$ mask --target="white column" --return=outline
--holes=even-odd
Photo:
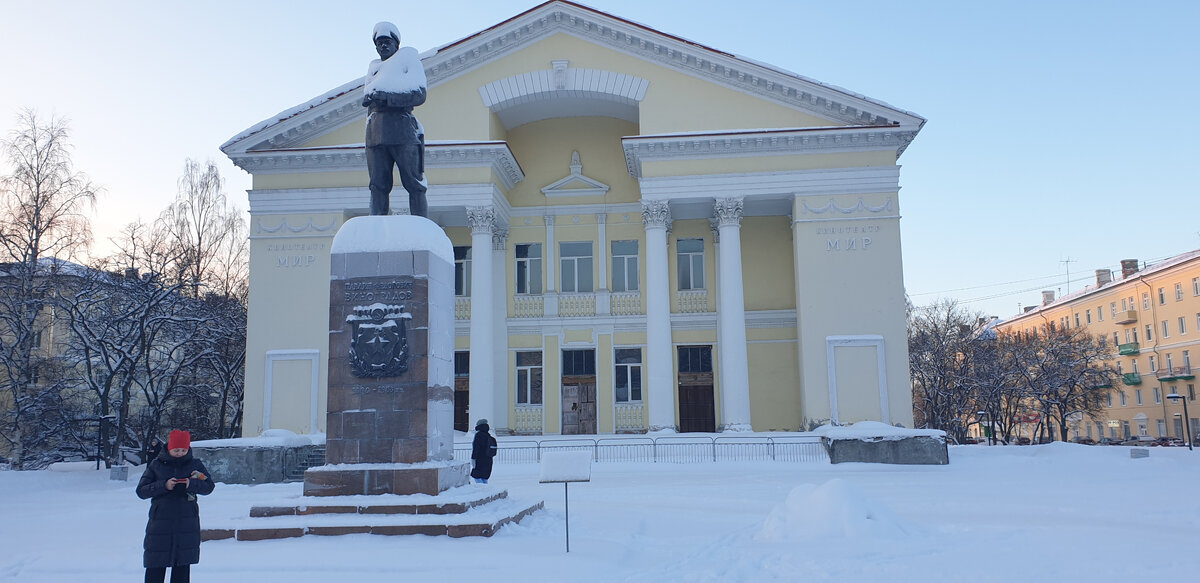
[[[719,219],[714,217],[709,219],[713,239],[715,274],[721,274]],[[726,385],[724,377],[725,369],[718,356],[716,367],[716,380],[718,388],[722,390]],[[722,326],[722,320],[718,303],[718,316],[716,324],[717,341],[716,348],[719,356],[722,349],[720,342]],[[713,282],[713,296],[719,300],[722,296],[721,283],[719,275],[712,278]],[[724,413],[722,409],[722,426],[724,422]]]
[[[492,243],[494,207],[467,207],[467,217],[472,236],[472,265],[469,382],[469,426],[473,427],[478,419],[485,418],[491,421],[495,415],[495,393],[493,357],[494,353],[494,300]]]
[[[740,225],[743,207],[743,198],[737,197],[718,199],[714,207],[720,235],[718,284],[721,292],[718,296],[718,309],[721,380],[722,412],[722,431],[752,431],[751,426],[745,320],[744,294],[740,240]]]
[[[546,285],[543,296],[544,316],[549,317],[558,317],[558,297],[556,289],[557,257],[557,252],[554,233],[555,215],[545,215],[544,220],[546,229],[545,260]]]
[[[611,311],[610,294],[607,271],[609,245],[607,241],[606,230],[607,213],[597,213],[596,217],[598,232],[598,248],[595,254],[598,270],[597,269],[598,279],[595,286],[596,304],[597,315],[609,315]]]
[[[642,206],[646,240],[647,263],[646,268],[647,392],[647,403],[649,410],[649,431],[676,431],[674,400],[674,375],[670,315],[667,236],[671,221],[669,205],[666,201],[643,201]]]
[[[497,226],[492,235],[492,245],[493,263],[492,268],[493,314],[494,318],[492,348],[494,396],[494,409],[491,427],[497,431],[511,429],[508,418],[510,406],[508,397],[509,393],[508,348],[507,317],[507,300],[509,287],[506,276],[507,259],[506,248],[508,233],[507,227]]]

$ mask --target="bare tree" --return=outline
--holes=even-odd
[[[179,178],[179,188],[175,201],[160,215],[157,225],[176,250],[173,254],[172,275],[188,286],[193,297],[200,297],[202,290],[228,297],[244,297],[248,248],[245,225],[240,212],[228,205],[223,180],[216,165],[211,160],[202,165],[194,160],[187,159],[183,175]]]
[[[0,262],[4,263],[0,287],[0,393],[6,402],[0,409],[0,435],[11,451],[15,467],[21,468],[32,452],[40,448],[68,422],[61,411],[48,410],[62,404],[61,386],[39,383],[38,369],[44,367],[46,358],[34,351],[41,342],[49,342],[44,333],[53,318],[46,315],[47,304],[66,260],[85,249],[90,240],[90,223],[85,213],[94,204],[98,190],[85,175],[74,170],[69,150],[69,129],[64,119],[41,120],[31,109],[19,114],[16,127],[0,144],[9,172],[0,179]]]
[[[1024,341],[1024,349],[1016,352],[1015,367],[1019,374],[1031,412],[1040,413],[1041,420],[1054,420],[1059,430],[1061,440],[1067,441],[1070,419],[1079,414],[1095,417],[1102,415],[1102,400],[1116,378],[1116,371],[1108,363],[1108,350],[1083,328],[1059,330],[1048,330]]]
[[[969,313],[952,300],[942,300],[931,305],[910,310],[908,336],[910,373],[913,384],[915,418],[917,427],[936,428],[946,431],[959,442],[965,436],[968,422],[974,409],[971,376],[973,325],[977,319],[976,314]]]

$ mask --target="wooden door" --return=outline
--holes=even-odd
[[[562,387],[562,434],[566,435],[583,434],[595,434],[597,429],[596,383],[594,376],[581,379],[564,379]]]
[[[580,385],[562,385],[562,435],[569,435],[579,434],[580,400]]]
[[[715,409],[713,383],[707,384],[680,384],[679,389],[679,398],[680,432],[715,432],[716,428],[715,419]]]
[[[459,377],[454,380],[454,430],[465,432],[469,430],[469,378]]]

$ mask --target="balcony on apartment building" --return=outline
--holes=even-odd
[[[1139,385],[1142,383],[1141,374],[1136,372],[1132,373],[1124,373],[1122,376],[1122,382],[1126,385]]]
[[[1130,355],[1136,355],[1140,353],[1140,348],[1139,343],[1135,342],[1120,344],[1118,346],[1118,354],[1123,356]]]
[[[1117,312],[1114,318],[1114,324],[1129,324],[1137,322],[1137,310],[1133,309],[1128,310],[1124,310]]]
[[[1189,380],[1194,379],[1194,375],[1189,364],[1184,366],[1162,368],[1155,371],[1156,376],[1159,381],[1168,382],[1178,380]]]

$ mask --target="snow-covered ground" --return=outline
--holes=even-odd
[[[570,553],[564,552],[564,498],[561,484],[538,484],[539,466],[498,464],[491,484],[507,488],[513,497],[545,499],[546,509],[488,539],[358,535],[255,542],[217,541],[204,543],[201,563],[192,569],[196,581],[250,582],[471,581],[494,583],[579,581],[798,582],[1071,582],[1188,581],[1200,576],[1200,455],[1183,448],[1153,448],[1147,459],[1130,459],[1130,448],[1052,444],[1040,446],[953,446],[950,466],[827,465],[768,462],[675,464],[609,463],[592,465],[591,482],[570,485]],[[149,503],[135,497],[136,474],[127,482],[110,482],[106,471],[0,472],[0,581],[92,583],[141,580],[141,536]],[[251,504],[299,496],[301,484],[242,486],[219,484],[212,495],[201,499],[202,520],[212,523],[245,517]]]

